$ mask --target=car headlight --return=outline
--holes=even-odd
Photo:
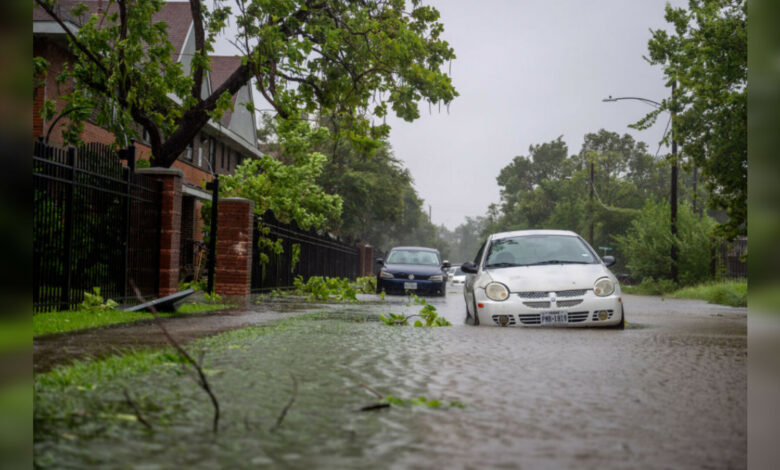
[[[394,275],[386,271],[382,270],[379,274],[381,278],[390,279],[394,278]]]
[[[430,281],[439,282],[443,280],[443,275],[432,275],[434,276],[430,276],[429,279]]]
[[[605,277],[597,280],[594,284],[594,293],[598,296],[602,297],[611,295],[615,290],[615,283],[610,279]]]
[[[506,300],[509,296],[509,292],[508,288],[504,285],[500,283],[496,282],[491,282],[485,287],[485,291],[488,298],[495,301],[502,301]]]

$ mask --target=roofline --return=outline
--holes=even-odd
[[[67,33],[57,21],[53,20],[33,20],[33,35],[66,35]],[[69,21],[63,19],[63,22],[71,34],[77,34],[79,29],[76,25]]]

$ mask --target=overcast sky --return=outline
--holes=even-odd
[[[669,94],[660,67],[652,67],[644,60],[651,29],[668,28],[664,18],[664,0],[429,0],[440,12],[445,29],[444,37],[454,48],[457,58],[452,65],[452,77],[459,94],[447,111],[429,113],[427,103],[421,106],[421,118],[411,123],[396,119],[387,119],[392,128],[390,140],[396,156],[405,162],[413,175],[418,193],[431,206],[433,222],[453,229],[469,216],[484,215],[489,204],[500,200],[496,176],[516,155],[528,155],[528,146],[552,140],[562,135],[571,155],[579,152],[585,134],[602,128],[622,134],[626,132],[647,143],[654,154],[667,120],[660,119],[654,128],[642,132],[627,128],[652,108],[635,100],[607,104],[600,100],[608,96],[639,96],[659,101]],[[687,4],[678,0],[671,3],[676,6]]]
[[[395,118],[387,118],[392,127],[390,142],[396,155],[410,170],[419,194],[431,208],[433,223],[452,229],[464,222],[466,217],[484,215],[489,205],[501,201],[495,176],[517,155],[528,155],[528,146],[551,141],[562,135],[571,155],[579,152],[585,134],[602,128],[622,134],[626,132],[647,143],[652,153],[656,152],[667,121],[663,118],[652,128],[641,132],[627,128],[652,109],[647,105],[633,100],[607,104],[600,100],[608,96],[637,96],[659,101],[669,95],[660,66],[652,67],[644,60],[651,29],[669,28],[664,19],[665,0],[423,0],[439,9],[445,29],[444,37],[454,48],[457,58],[451,65],[454,85],[460,94],[447,110],[434,107],[430,115],[427,103],[421,104],[421,118],[411,123]],[[215,47],[218,54],[233,54],[235,50],[223,36]],[[685,0],[672,0],[674,6],[686,5]]]

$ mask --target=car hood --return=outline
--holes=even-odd
[[[424,275],[428,276],[438,274],[443,274],[441,267],[435,266],[418,265],[408,264],[385,264],[384,269],[393,274],[403,274]]]
[[[511,292],[544,291],[555,291],[577,289],[591,289],[598,278],[607,276],[616,282],[614,275],[602,264],[562,264],[558,265],[526,266],[518,267],[488,269],[487,272],[494,281],[504,283]]]

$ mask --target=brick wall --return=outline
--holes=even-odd
[[[243,198],[225,198],[220,200],[219,205],[217,236],[217,251],[215,281],[215,290],[219,295],[230,296],[244,296],[249,295],[251,286],[253,215],[254,202]]]

